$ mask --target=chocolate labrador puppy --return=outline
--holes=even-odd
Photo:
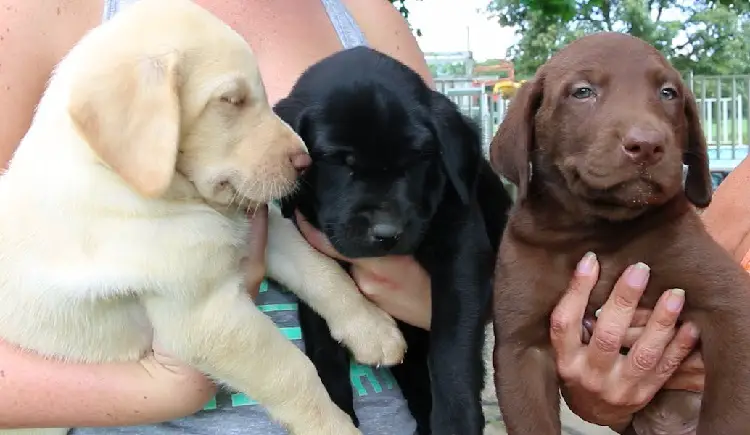
[[[276,104],[275,112],[293,127],[306,143],[314,164],[303,174],[298,194],[284,200],[283,209],[288,216],[296,207],[313,226],[323,230],[338,251],[349,258],[412,254],[432,278],[432,318],[430,332],[399,322],[408,347],[404,362],[391,368],[416,420],[419,434],[481,435],[485,426],[480,400],[484,369],[482,358],[485,322],[490,312],[493,265],[511,201],[501,181],[482,154],[479,130],[443,95],[430,89],[417,73],[395,59],[370,48],[360,47],[335,53],[312,66],[301,76],[288,97]],[[348,352],[332,339],[325,321],[308,307],[301,303],[299,313],[306,350],[336,404],[355,418],[352,402]]]
[[[518,185],[518,196],[501,243],[495,281],[495,380],[501,408],[510,434],[560,435],[558,380],[549,334],[549,318],[577,264],[587,251],[596,253],[602,268],[586,312],[591,316],[607,299],[615,282],[628,266],[643,261],[651,267],[651,278],[640,305],[651,309],[665,289],[678,288],[686,290],[686,304],[680,319],[696,323],[702,334],[701,350],[708,370],[699,421],[682,432],[703,435],[741,435],[750,432],[750,278],[708,234],[693,207],[708,206],[712,193],[706,146],[694,98],[677,73],[656,49],[634,37],[616,33],[600,33],[581,38],[555,54],[517,94],[491,145],[492,167]],[[697,402],[691,392],[661,393],[654,403],[664,415],[680,416]],[[688,167],[683,189],[683,163]]]

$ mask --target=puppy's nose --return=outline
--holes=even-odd
[[[297,153],[290,156],[290,160],[293,167],[300,173],[304,172],[312,163],[311,157],[306,152],[302,151],[302,152]]]
[[[625,154],[637,164],[654,164],[661,160],[664,154],[664,149],[665,135],[654,129],[648,129],[637,127],[633,127],[628,131],[623,140],[622,149]]]
[[[403,232],[403,226],[395,219],[385,213],[375,212],[371,221],[369,235],[371,240],[387,247],[391,247],[396,244]]]

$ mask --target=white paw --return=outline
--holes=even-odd
[[[367,300],[356,312],[352,312],[333,325],[329,324],[333,338],[342,343],[350,350],[356,361],[362,364],[376,366],[392,366],[402,362],[406,351],[406,342],[394,319],[385,312]]]

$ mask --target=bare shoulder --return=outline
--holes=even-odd
[[[345,4],[364,33],[370,46],[399,60],[418,72],[430,86],[434,88],[434,83],[423,54],[408,24],[399,12],[387,0],[342,0]]]
[[[40,98],[50,74],[55,65],[80,38],[84,33],[100,22],[103,8],[103,0],[0,0],[0,113],[4,113],[0,120],[0,168],[4,167],[29,125],[34,109]]]

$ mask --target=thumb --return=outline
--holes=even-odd
[[[248,254],[243,260],[242,268],[245,272],[245,284],[252,298],[256,299],[260,289],[260,285],[266,274],[266,250],[268,235],[268,210],[267,205],[263,205],[256,210],[250,218],[250,233],[248,243]]]
[[[295,215],[300,232],[310,245],[324,254],[332,258],[344,261],[351,262],[351,260],[338,253],[329,240],[325,235],[306,220],[299,210],[295,210]]]

